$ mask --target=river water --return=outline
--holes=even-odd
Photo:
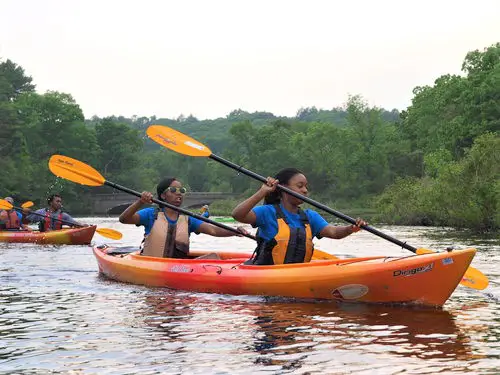
[[[500,374],[500,244],[498,238],[474,238],[441,228],[379,226],[379,230],[417,247],[442,250],[450,245],[456,248],[475,247],[479,250],[472,264],[490,279],[490,286],[483,292],[459,286],[441,310],[389,306],[296,301],[287,299],[193,293],[123,284],[108,280],[98,274],[96,262],[88,246],[38,246],[26,244],[0,244],[0,374],[338,374]],[[341,240],[322,239],[316,243],[323,250],[342,257],[377,255],[409,255],[406,251],[365,231]],[[253,242],[245,238],[215,238],[203,235],[192,235],[192,248],[199,249],[252,251]],[[113,218],[86,218],[81,220],[119,230],[125,235],[119,242],[108,240],[96,234],[95,244],[110,243],[125,246],[139,244],[142,234],[141,228],[123,225]]]

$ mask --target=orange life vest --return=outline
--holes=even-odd
[[[309,222],[305,213],[299,209],[299,213],[303,227],[299,228],[291,228],[285,215],[279,205],[274,205],[276,212],[276,217],[278,225],[278,231],[275,237],[270,241],[265,241],[258,237],[258,245],[256,251],[256,256],[252,264],[265,265],[299,263],[303,263],[310,262],[314,251],[312,231]]]
[[[156,218],[149,234],[145,237],[141,254],[145,256],[148,256],[164,258],[187,258],[189,253],[189,240],[188,217],[184,215],[179,215],[177,222],[172,224],[167,220],[164,211],[156,211]]]
[[[0,228],[3,229],[7,230],[18,229],[21,227],[21,223],[18,216],[16,211],[12,210],[8,211],[6,209],[7,216],[7,220],[2,224],[0,224]]]

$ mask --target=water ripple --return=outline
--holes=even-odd
[[[491,286],[483,293],[459,286],[443,310],[319,302],[307,302],[290,299],[192,293],[116,283],[98,275],[96,264],[88,246],[44,246],[0,244],[3,263],[0,270],[0,373],[53,374],[316,374],[436,374],[495,373],[500,367],[500,275],[495,264],[500,260],[499,244],[487,239],[483,242],[477,239],[473,241],[479,252],[473,263],[489,277]],[[367,233],[359,233],[356,238],[337,241],[321,239],[320,248],[339,254],[338,248],[349,257],[382,254],[395,256],[407,253],[373,237]],[[398,238],[407,238],[423,247],[439,248],[459,242],[450,231],[440,232],[431,228],[389,227],[383,230]],[[194,247],[216,249],[221,246],[245,251],[248,245],[237,239],[213,239],[195,235]],[[95,219],[124,232],[124,246],[137,243],[141,235],[136,229],[119,225],[107,219]]]

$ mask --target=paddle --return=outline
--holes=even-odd
[[[141,193],[128,188],[106,180],[99,172],[92,167],[75,159],[61,155],[53,155],[49,160],[49,168],[54,175],[83,185],[92,186],[99,186],[106,185],[141,198]],[[165,206],[171,209],[206,222],[219,227],[255,240],[254,236],[240,232],[238,229],[227,226],[181,208],[160,200],[153,198],[152,201],[157,204]]]
[[[145,133],[154,141],[165,147],[181,154],[198,157],[207,157],[249,176],[264,183],[267,181],[266,178],[218,156],[213,154],[208,147],[186,135],[180,132],[163,125],[150,125]],[[276,185],[283,191],[326,212],[354,225],[356,224],[356,220],[342,213],[332,209],[327,206],[315,201],[292,190],[282,185]],[[479,270],[469,267],[464,276],[461,284],[474,289],[485,289],[488,285],[488,279]],[[361,228],[417,254],[423,254],[435,251],[420,248],[418,249],[408,244],[379,231],[376,229],[367,225],[362,225]]]
[[[122,239],[122,233],[113,229],[109,228],[97,228],[95,231],[104,237],[116,240]],[[14,209],[19,211],[23,211],[23,208],[27,208],[33,206],[33,202],[28,202],[24,203],[21,207],[14,206],[8,201],[2,199],[0,202],[0,209],[11,210],[9,209]],[[75,226],[75,224],[67,221],[54,218],[53,219],[67,225]],[[30,214],[38,215],[39,216],[44,217],[45,215],[38,213],[34,212],[30,212]],[[84,226],[78,225],[76,227],[82,227]],[[26,205],[26,203],[31,203],[30,205]]]
[[[106,180],[99,172],[92,167],[78,160],[62,155],[53,155],[49,160],[49,168],[54,175],[83,185],[92,186],[99,186],[106,185],[141,198],[141,193],[128,188]],[[237,229],[212,220],[200,215],[191,212],[163,201],[153,198],[152,201],[157,204],[162,205],[189,216],[193,217],[216,226],[241,235],[251,239],[256,240],[255,236],[248,234],[244,234]],[[315,250],[315,255],[314,259],[336,259],[338,258],[320,250]]]
[[[33,206],[35,204],[31,201],[25,201],[21,206],[22,209],[28,208]],[[10,204],[10,202],[6,200],[0,200],[9,204]],[[24,223],[23,225],[23,229],[21,230],[25,230],[24,227]],[[0,208],[1,209],[3,209],[1,205]],[[11,208],[7,209],[10,210],[10,209]]]
[[[21,208],[28,208],[33,206],[35,204],[31,201],[28,201],[24,202],[21,206]]]

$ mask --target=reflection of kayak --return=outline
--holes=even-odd
[[[390,342],[390,351],[400,357],[410,357],[422,359],[459,360],[469,360],[473,358],[471,340],[466,329],[462,330],[455,322],[456,315],[445,309],[412,308],[410,312],[405,306],[391,306],[379,304],[339,303],[326,301],[311,303],[286,299],[269,299],[264,303],[255,299],[211,298],[202,294],[191,293],[189,294],[166,290],[161,293],[146,293],[144,300],[144,309],[139,310],[140,318],[154,330],[163,333],[171,331],[173,337],[179,337],[176,329],[181,322],[188,321],[192,315],[198,314],[200,305],[206,309],[203,315],[197,315],[197,323],[209,330],[213,327],[220,328],[222,323],[212,318],[214,313],[229,313],[252,328],[253,336],[244,342],[266,357],[285,346],[289,357],[303,353],[304,346],[300,344],[308,341],[312,331],[317,342],[331,342],[335,336],[335,349],[361,352],[373,350],[375,345],[386,348]],[[305,327],[305,329],[288,329],[291,327]]]
[[[234,218],[230,217],[211,217],[211,219],[218,222],[235,223],[237,222]]]
[[[242,265],[243,259],[229,259],[233,254],[222,256],[223,260],[199,259],[171,259],[147,257],[133,253],[115,256],[106,254],[114,251],[113,247],[94,247],[94,253],[101,273],[114,280],[151,286],[159,286],[183,290],[241,295],[258,295],[302,298],[343,300],[376,303],[411,303],[438,306],[443,305],[457,286],[476,253],[476,249],[470,249],[403,257],[373,257],[314,261],[309,263],[268,266]]]
[[[70,228],[45,232],[33,231],[0,231],[0,242],[25,243],[50,244],[72,244],[77,245],[90,244],[91,241],[96,229],[96,226],[90,226],[86,227]]]

